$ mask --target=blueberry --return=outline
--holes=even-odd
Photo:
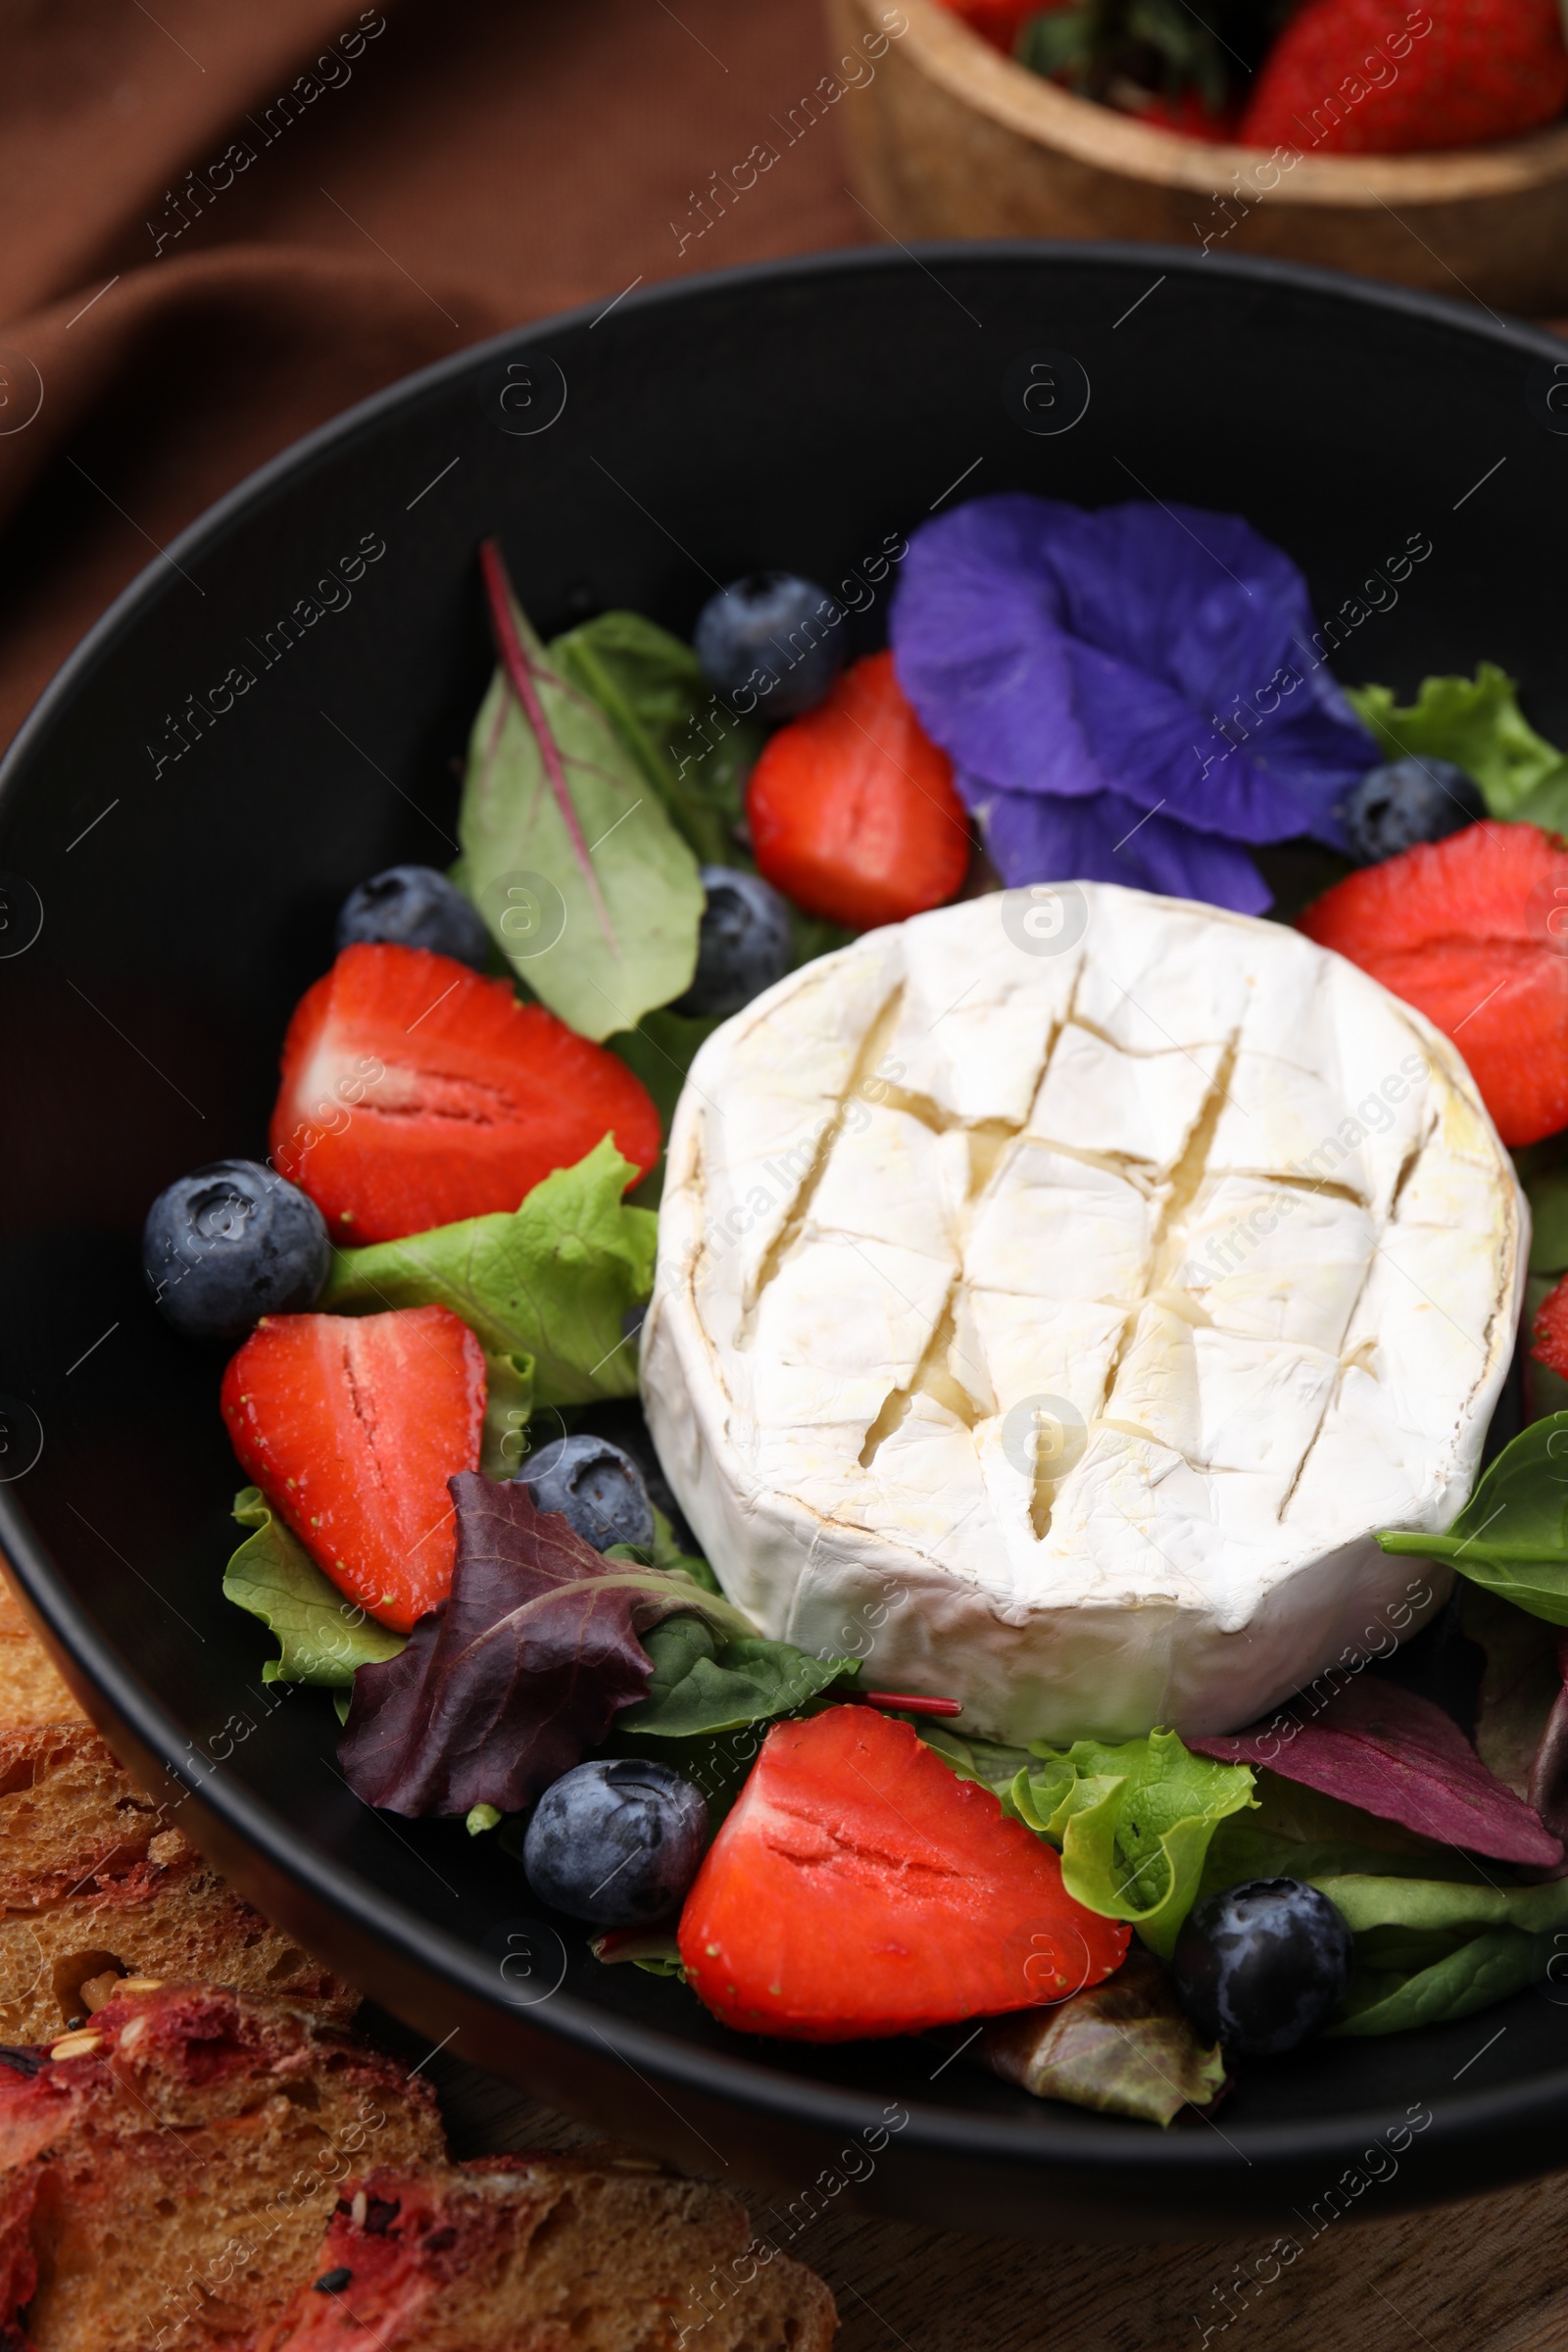
[[[489,964],[490,942],[484,921],[471,902],[444,874],[428,866],[409,864],[391,867],[359,885],[345,901],[338,917],[336,939],[338,951],[357,943],[388,943],[425,949],[453,957],[483,971]]]
[[[1342,1914],[1319,1889],[1297,1880],[1272,1878],[1240,1885],[1203,1899],[1189,1915],[1177,1938],[1171,1965],[1178,1993],[1191,2022],[1203,2041],[1219,2041],[1234,2055],[1259,2057],[1290,2051],[1332,2020],[1345,2001],[1350,1975],[1352,1939]]]
[[[665,1765],[632,1757],[581,1763],[553,1784],[536,1806],[524,1839],[523,1867],[533,1892],[555,1909],[607,1928],[645,1926],[677,1909],[696,1875],[709,1839],[709,1810],[700,1790]]]
[[[707,900],[701,922],[696,973],[689,989],[671,1008],[685,1015],[730,1015],[788,971],[793,952],[788,906],[779,893],[758,875],[715,865],[700,869]]]
[[[151,1206],[143,1227],[142,1270],[159,1311],[187,1338],[222,1340],[243,1336],[262,1315],[311,1308],[325,1280],[332,1251],[324,1221],[314,1201],[268,1167],[246,1159],[229,1159],[204,1166],[167,1186]]]
[[[813,708],[827,696],[844,662],[840,608],[824,590],[808,580],[779,570],[746,575],[718,593],[703,608],[694,632],[695,651],[708,681],[720,695],[767,717],[788,718]]]
[[[1342,809],[1351,857],[1360,864],[1380,862],[1418,844],[1436,842],[1486,816],[1487,808],[1479,787],[1468,773],[1449,760],[1409,757],[1369,770],[1348,793]]]
[[[582,1434],[549,1442],[526,1459],[516,1477],[529,1487],[537,1510],[562,1513],[579,1536],[601,1552],[619,1543],[648,1548],[654,1541],[653,1511],[643,1474],[627,1452],[604,1438]]]

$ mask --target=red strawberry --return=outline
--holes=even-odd
[[[1563,1277],[1545,1298],[1539,1310],[1533,1327],[1531,1351],[1536,1359],[1561,1378],[1568,1379],[1568,1277]]]
[[[677,1940],[690,1982],[712,2012],[736,2030],[819,2041],[889,2035],[1057,2000],[1111,1974],[1125,1955],[1131,1930],[1087,1910],[1064,1892],[1056,1853],[1003,1809],[991,1790],[958,1779],[906,1724],[861,1706],[839,1706],[807,1721],[777,1724],[702,1866],[682,1912]]]
[[[992,45],[1006,54],[1011,55],[1024,24],[1041,10],[1041,0],[944,0],[944,5]],[[1070,5],[1072,0],[1055,0],[1055,5]]]
[[[1165,129],[1186,137],[1212,142],[1230,142],[1237,136],[1235,111],[1228,106],[1217,113],[1211,110],[1198,89],[1189,88],[1172,97],[1156,95],[1137,111],[1137,119],[1150,126]]]
[[[336,1241],[360,1244],[384,1241],[490,1211],[514,1209],[544,1175],[576,1163],[610,1132],[624,1155],[646,1172],[660,1152],[660,1117],[643,1085],[616,1056],[573,1032],[541,1005],[521,1005],[508,981],[485,979],[455,959],[395,944],[348,947],[295,1008],[282,1051],[282,1083],[269,1136],[275,1167],[318,1202]]]
[[[1430,8],[1411,8],[1405,0],[1310,0],[1286,25],[1254,79],[1238,137],[1244,144],[1329,153],[1387,153],[1452,148],[1511,137],[1553,120],[1568,101],[1568,53],[1557,0],[1435,0]]]
[[[1310,939],[1345,956],[1426,1015],[1458,1045],[1504,1144],[1520,1147],[1568,1124],[1568,844],[1535,826],[1487,821],[1350,875],[1306,908],[1298,925]]]
[[[486,1396],[484,1355],[475,1335],[449,1308],[433,1305],[361,1317],[307,1313],[265,1318],[232,1358],[223,1377],[220,1407],[241,1465],[325,1574],[380,1623],[404,1632],[449,1593],[457,1536],[447,1479],[478,1467]]]
[[[747,808],[757,862],[764,877],[808,912],[857,929],[897,921],[944,903],[957,891],[968,868],[969,823],[953,784],[952,762],[923,730],[897,680],[890,652],[858,662],[840,677],[826,703],[782,728],[762,751],[748,787]]]

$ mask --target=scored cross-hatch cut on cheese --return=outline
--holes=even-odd
[[[984,896],[878,932],[792,974],[714,1033],[696,1059],[672,1128],[655,1292],[642,1342],[645,1407],[671,1486],[731,1596],[771,1635],[826,1654],[861,1654],[875,1683],[960,1698],[967,1730],[1007,1740],[1133,1737],[1160,1724],[1196,1735],[1248,1723],[1343,1654],[1409,1630],[1447,1583],[1379,1551],[1377,1528],[1444,1529],[1467,1497],[1515,1339],[1528,1218],[1514,1175],[1458,1053],[1430,1024],[1349,964],[1282,926],[1106,885],[1059,885],[1051,923],[1031,919],[1040,891]]]

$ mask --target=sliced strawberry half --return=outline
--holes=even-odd
[[[1053,2002],[1109,1976],[1125,1956],[1131,1929],[1088,1911],[1065,1892],[1056,1852],[1003,1810],[991,1790],[958,1779],[906,1725],[863,1707],[845,1706],[775,1727],[711,1847],[686,1901],[677,1935],[683,1967],[702,1999],[725,2024],[742,2031],[822,2042],[912,2033],[934,2025]]]
[[[1534,825],[1485,821],[1348,876],[1304,910],[1298,925],[1309,938],[1347,957],[1426,1015],[1454,1042],[1469,1066],[1504,1145],[1519,1146],[1541,1139],[1568,1123],[1568,845]]]
[[[455,1510],[446,1484],[452,1475],[478,1468],[486,1396],[484,1354],[472,1331],[448,1308],[432,1305],[361,1317],[310,1313],[264,1318],[227,1365],[220,1394],[223,1416],[239,1461],[324,1574],[381,1624],[406,1632],[450,1592],[456,1553]]]
[[[349,1245],[384,1241],[486,1212],[515,1209],[527,1192],[552,1170],[575,1164],[609,1133],[624,1155],[646,1173],[661,1149],[659,1113],[643,1085],[616,1056],[572,1031],[542,1006],[520,1004],[508,981],[487,979],[453,958],[389,943],[349,946],[296,1007],[283,1047],[282,1083],[269,1136],[273,1163],[318,1204],[335,1241]]]

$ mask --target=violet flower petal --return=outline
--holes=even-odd
[[[989,853],[1008,887],[1053,879],[1109,881],[1170,897],[1197,900],[1246,913],[1262,913],[1271,902],[1271,893],[1245,849],[1155,814],[1150,815],[1121,795],[1109,792],[1079,798],[1001,791],[959,771],[956,780],[965,802],[981,820]]]
[[[1299,571],[1239,517],[1134,503],[1094,514],[1021,494],[974,501],[914,533],[892,613],[892,636],[900,678],[927,730],[969,774],[1006,790],[1074,799],[1109,791],[1205,833],[1260,843],[1308,833],[1342,847],[1337,803],[1377,756],[1311,643],[1311,609]]]

